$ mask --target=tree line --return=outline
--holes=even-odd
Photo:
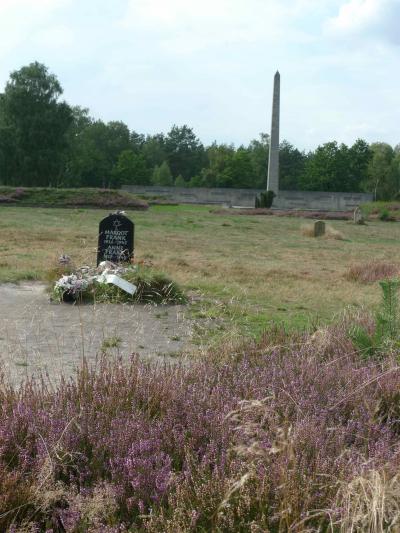
[[[0,184],[14,186],[90,187],[117,188],[125,184],[203,187],[266,188],[269,136],[264,133],[246,145],[237,146],[216,142],[206,147],[189,126],[173,126],[168,133],[145,135],[131,130],[121,121],[102,122],[90,116],[88,110],[78,106],[71,106],[61,99],[63,90],[56,76],[48,71],[46,65],[36,62],[12,72],[0,99]],[[391,199],[400,194],[400,145],[393,147],[383,141],[370,144],[360,138],[351,146],[330,141],[309,152],[301,151],[285,140],[280,144],[280,189],[285,190],[301,190],[371,192],[379,199]]]

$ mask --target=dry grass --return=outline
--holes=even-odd
[[[323,211],[312,211],[308,210],[304,211],[300,210],[283,210],[263,208],[239,209],[223,209],[213,209],[212,212],[219,215],[228,215],[257,216],[262,215],[264,216],[289,217],[324,220],[352,220],[354,214],[350,211],[337,211],[333,212]]]
[[[210,320],[218,320],[222,315],[229,321],[242,321],[248,331],[260,333],[272,321],[280,321],[291,327],[305,327],[317,316],[329,321],[333,314],[350,305],[370,307],[378,301],[379,295],[366,286],[342,279],[344,273],[353,263],[376,261],[400,261],[400,225],[373,221],[367,226],[359,226],[342,221],[332,221],[329,225],[346,236],[346,241],[327,238],[306,238],[299,233],[300,220],[296,218],[211,214],[208,207],[196,206],[156,206],[145,212],[126,212],[135,224],[135,253],[137,259],[152,260],[156,269],[163,271],[188,290],[203,295],[198,304],[199,312],[205,311]],[[15,281],[23,279],[45,279],[46,272],[60,254],[66,253],[72,257],[76,265],[95,263],[96,254],[98,223],[109,211],[82,209],[34,209],[3,206],[0,212],[0,281]],[[245,306],[245,311],[240,314],[235,311],[236,306]]]
[[[329,239],[338,240],[343,240],[345,239],[344,234],[340,231],[328,225],[326,228],[326,230],[325,237]]]
[[[341,533],[364,532],[375,533],[396,532],[400,531],[400,476],[372,470],[363,475],[355,478],[349,483],[342,486],[339,491],[337,501],[337,507],[341,509],[343,514],[340,523],[340,529]]]
[[[352,265],[345,274],[346,279],[363,283],[370,283],[381,280],[393,278],[399,276],[400,269],[400,265],[392,262],[375,261],[371,261],[366,263],[361,263]]]
[[[327,239],[332,239],[338,241],[343,241],[345,237],[342,232],[336,229],[331,226],[325,225],[325,233],[317,237]],[[301,232],[304,237],[311,237],[315,238],[316,237],[314,229],[314,224],[305,224],[301,226]]]
[[[329,225],[325,225],[325,233],[319,237],[328,239],[339,240],[344,240],[345,238],[342,232],[336,229]],[[314,230],[314,224],[306,224],[301,226],[301,232],[303,236],[315,238],[316,236]]]
[[[314,224],[305,224],[301,226],[301,232],[303,236],[315,238]]]

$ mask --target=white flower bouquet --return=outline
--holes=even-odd
[[[77,300],[82,293],[86,291],[90,286],[93,282],[90,278],[86,278],[73,274],[69,275],[64,275],[55,283],[54,290],[55,295],[57,296],[59,300],[70,301]]]

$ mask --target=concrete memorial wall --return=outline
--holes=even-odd
[[[146,197],[161,198],[176,203],[237,206],[242,207],[254,207],[256,197],[266,189],[240,189],[218,188],[194,188],[151,186],[123,186],[123,190]],[[274,200],[272,208],[283,209],[316,210],[331,211],[352,211],[359,205],[373,200],[373,195],[366,193],[349,193],[302,191],[283,191],[279,190],[278,195]]]

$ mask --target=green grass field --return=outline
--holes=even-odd
[[[156,268],[162,270],[196,297],[191,309],[194,316],[215,320],[216,328],[221,334],[237,331],[241,334],[258,335],[273,322],[280,322],[291,328],[302,328],[320,322],[327,322],[348,306],[372,308],[379,300],[380,295],[377,283],[367,285],[345,280],[344,275],[351,265],[372,260],[400,261],[400,224],[372,220],[365,226],[358,226],[346,221],[334,221],[327,224],[343,234],[344,240],[308,237],[302,234],[301,226],[309,222],[301,219],[266,216],[212,215],[208,206],[153,206],[147,212],[127,211],[127,215],[135,222],[135,258],[150,260]],[[23,280],[43,280],[62,252],[70,255],[77,266],[95,263],[98,223],[109,211],[85,209],[31,208],[3,206],[0,210],[0,282],[17,282]]]

